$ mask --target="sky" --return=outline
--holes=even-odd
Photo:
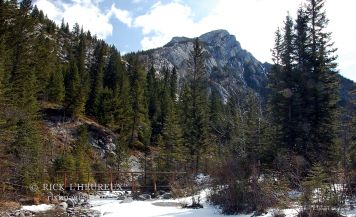
[[[271,49],[274,43],[274,33],[278,27],[282,26],[288,12],[294,19],[298,7],[306,0],[35,0],[34,3],[51,19],[60,24],[63,18],[71,27],[76,22],[86,30],[109,43],[115,45],[121,53],[148,49],[162,46],[169,42],[173,36],[197,37],[206,32],[218,29],[225,29],[231,34],[236,36],[242,47],[250,52],[261,62],[271,62]],[[325,7],[327,16],[330,20],[328,30],[332,32],[332,38],[338,51],[338,68],[341,74],[356,82],[356,28],[352,28],[356,19],[356,13],[354,13],[356,6],[356,0],[327,0]]]

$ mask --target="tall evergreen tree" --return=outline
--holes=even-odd
[[[66,83],[65,96],[65,101],[66,107],[69,113],[76,117],[83,113],[83,109],[80,98],[80,79],[78,70],[77,66],[73,60],[70,63],[68,71],[66,72],[65,85]]]
[[[115,102],[114,104],[115,99],[114,98],[113,91],[108,88],[105,88],[101,90],[100,97],[98,100],[97,105],[97,114],[96,116],[99,122],[106,125],[110,125],[113,124],[114,120]]]
[[[124,65],[121,60],[120,54],[119,53],[116,49],[115,47],[111,47],[111,50],[109,60],[107,66],[105,70],[104,81],[104,86],[109,88],[113,90],[115,93],[119,92],[121,85],[123,74],[126,73],[124,66]]]
[[[156,72],[152,65],[146,76],[146,90],[145,90],[148,108],[148,114],[151,124],[151,137],[150,141],[151,145],[157,145],[158,136],[160,135],[162,128],[161,112],[160,107],[160,102],[159,97],[161,97],[160,92],[158,79],[156,77]]]
[[[6,94],[8,92],[6,82],[5,62],[5,58],[7,55],[4,44],[4,35],[1,35],[0,38],[0,171],[2,175],[0,179],[0,182],[4,182],[12,175],[11,170],[12,164],[11,159],[11,155],[8,154],[8,147],[14,139],[14,130],[12,124],[9,124],[9,115],[13,109],[9,103],[9,100]],[[3,9],[3,1],[0,5],[1,10],[0,15]]]
[[[104,42],[99,42],[96,47],[94,53],[94,61],[91,72],[92,81],[91,90],[87,104],[87,109],[89,114],[96,116],[98,116],[99,104],[99,100],[100,100],[103,89],[105,62],[104,56],[106,53],[106,48]]]
[[[211,87],[211,93],[209,97],[209,134],[210,146],[215,146],[213,147],[213,151],[221,157],[221,150],[225,142],[224,124],[223,113],[224,106],[220,94],[217,89],[213,87],[212,89]]]
[[[146,101],[144,93],[145,81],[143,70],[141,68],[136,57],[130,57],[129,62],[130,65],[128,70],[130,77],[130,88],[132,113],[132,117],[130,125],[130,134],[128,143],[131,148],[137,148],[142,149],[147,146],[149,141],[150,135],[150,125],[149,121]]]
[[[177,97],[178,80],[178,76],[176,68],[174,67],[172,70],[172,72],[170,78],[170,94],[173,101],[176,101]]]
[[[207,115],[208,107],[207,100],[208,96],[207,85],[207,75],[204,66],[204,55],[198,39],[195,39],[194,44],[194,48],[191,53],[189,65],[188,78],[188,84],[183,91],[183,103],[184,103],[182,112],[183,120],[182,126],[183,132],[183,139],[184,143],[190,152],[191,158],[195,160],[191,162],[191,166],[197,173],[200,168],[200,161],[201,156],[206,149],[207,143],[207,139],[208,119]]]
[[[40,98],[45,98],[46,96],[47,87],[52,74],[53,68],[57,68],[57,59],[54,41],[51,41],[47,36],[48,32],[41,32],[36,38],[33,43],[33,66],[32,66],[36,76],[37,83],[36,83],[39,93]]]
[[[57,72],[52,72],[51,77],[50,77],[47,89],[48,95],[48,100],[52,102],[61,103],[63,102],[65,95],[64,79],[62,70]]]
[[[32,8],[32,1],[25,0],[21,2],[14,21],[14,25],[10,35],[12,39],[8,41],[12,51],[9,61],[10,68],[9,69],[10,73],[9,84],[10,89],[9,94],[9,99],[16,108],[12,117],[14,125],[14,139],[8,151],[13,157],[13,161],[16,162],[18,170],[14,175],[21,184],[26,185],[41,182],[41,178],[43,171],[42,157],[43,143],[43,139],[40,131],[38,119],[38,110],[37,95],[38,91],[36,83],[36,76],[33,67],[34,60],[31,54],[34,37],[31,33],[34,28],[34,23],[32,19],[29,15]]]
[[[335,122],[338,98],[338,81],[335,61],[337,57],[333,54],[337,50],[333,48],[333,44],[331,41],[331,34],[326,30],[328,22],[324,8],[325,0],[309,0],[308,3],[306,13],[309,18],[309,30],[310,65],[311,69],[309,73],[307,88],[308,95],[307,102],[308,108],[306,111],[306,115],[309,119],[310,130],[309,135],[309,143],[313,145],[313,149],[311,158],[315,160],[329,160],[328,156],[330,149],[335,143]]]
[[[78,183],[88,183],[92,180],[91,167],[90,149],[88,143],[89,137],[87,129],[84,125],[79,128],[78,135],[78,140],[77,140],[75,145],[74,152],[76,171],[78,175]]]
[[[78,43],[75,48],[75,59],[74,59],[77,67],[79,78],[79,86],[76,105],[76,116],[80,115],[84,113],[85,109],[86,102],[89,94],[90,88],[90,77],[85,64],[86,54],[87,45],[86,44],[86,37],[82,29],[81,31],[77,37],[76,37],[79,42]],[[75,31],[78,31],[76,24],[75,26]],[[77,33],[76,32],[73,34],[77,35]]]
[[[335,116],[337,108],[338,82],[333,53],[335,52],[330,41],[330,33],[327,33],[325,29],[328,21],[323,10],[324,0],[310,0],[306,9],[302,8],[299,9],[295,27],[295,34],[292,30],[293,23],[289,17],[285,23],[285,29],[283,37],[277,34],[276,45],[273,53],[277,62],[272,70],[270,82],[272,89],[272,109],[274,116],[274,122],[277,124],[280,138],[279,141],[282,146],[307,158],[309,162],[318,162],[322,160],[331,160],[331,151],[335,143]]]
[[[177,90],[176,79],[177,81],[177,73],[174,67],[171,71],[165,68],[164,72],[164,76],[161,84],[160,97],[160,121],[161,131],[158,137],[157,142],[161,147],[160,148],[161,150],[160,155],[163,160],[164,164],[162,169],[167,170],[179,170],[178,164],[183,162],[184,158],[183,156],[186,152],[183,147],[181,141],[181,131],[179,123],[177,104],[176,100]]]
[[[118,90],[114,92],[115,102],[114,100],[115,109],[114,114],[115,126],[115,130],[118,134],[118,142],[117,149],[120,153],[125,151],[130,140],[130,136],[132,119],[133,115],[132,104],[132,100],[130,96],[130,82],[128,73],[126,71],[122,71],[119,74],[119,79]],[[121,156],[117,156],[121,160]]]

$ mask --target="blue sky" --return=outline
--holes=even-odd
[[[174,36],[196,37],[206,32],[217,29],[225,29],[235,36],[245,50],[249,50],[258,60],[271,62],[271,55],[270,50],[273,46],[274,33],[278,26],[281,26],[288,10],[293,17],[298,7],[306,0],[35,0],[35,4],[46,13],[48,17],[60,24],[63,17],[71,26],[76,22],[99,37],[114,45],[123,53],[140,50],[144,50],[161,46],[167,43]],[[338,61],[340,73],[356,82],[356,29],[351,27],[352,21],[356,20],[356,15],[353,11],[356,7],[356,0],[328,0],[326,6],[327,15],[330,20],[329,30],[333,32],[333,39],[338,50]]]

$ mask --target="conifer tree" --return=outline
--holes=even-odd
[[[131,148],[137,148],[142,149],[148,145],[150,136],[150,125],[149,121],[146,101],[144,91],[145,84],[145,80],[143,71],[140,67],[138,61],[135,57],[130,57],[129,62],[130,65],[128,70],[130,77],[130,90],[131,98],[132,116],[130,126],[130,130],[129,139],[128,143]]]
[[[75,48],[75,59],[74,59],[77,67],[79,78],[79,86],[76,105],[76,111],[75,115],[77,116],[83,114],[85,110],[85,107],[88,96],[90,89],[90,77],[85,64],[86,52],[86,38],[84,33],[82,29],[77,37],[76,37],[79,41]],[[77,29],[79,24],[75,25],[75,31],[76,31],[80,31]],[[75,36],[76,35],[78,34],[75,32]]]
[[[78,69],[73,59],[70,63],[68,70],[66,74],[65,83],[66,83],[65,96],[65,101],[66,107],[69,113],[76,117],[83,113],[80,97],[80,79]]]
[[[222,157],[222,148],[225,143],[225,126],[223,117],[224,107],[220,94],[216,88],[212,87],[211,89],[211,93],[209,97],[209,134],[210,146],[212,146],[214,154],[219,155],[219,157]]]
[[[79,129],[78,134],[78,139],[75,144],[74,153],[76,171],[78,175],[78,183],[87,183],[91,181],[92,180],[91,167],[90,151],[90,147],[88,144],[89,137],[87,128],[85,126],[81,126]]]
[[[121,58],[119,53],[116,49],[115,47],[111,47],[111,50],[109,60],[107,66],[105,70],[104,81],[104,86],[109,88],[115,92],[116,93],[118,93],[120,89],[123,75],[125,72],[124,64],[121,62]]]
[[[114,121],[115,102],[114,104],[113,102],[114,100],[113,91],[108,88],[105,88],[101,90],[100,97],[98,100],[97,105],[97,117],[100,123],[107,125],[111,125]]]
[[[208,96],[207,91],[207,77],[204,65],[204,55],[198,39],[195,39],[194,43],[194,47],[190,57],[188,77],[188,84],[183,91],[183,104],[187,104],[182,106],[184,110],[182,110],[183,122],[182,121],[183,137],[184,143],[189,150],[192,159],[195,160],[191,162],[191,166],[197,173],[200,168],[200,160],[201,156],[206,149],[207,141],[208,118],[207,115],[208,107],[207,100]]]
[[[57,60],[55,47],[54,42],[46,38],[48,33],[41,32],[36,38],[33,43],[33,69],[35,73],[37,82],[36,84],[38,89],[40,98],[45,98],[48,93],[46,95],[46,89],[49,84],[50,79],[52,74],[53,68],[56,68],[57,64]]]
[[[325,160],[329,161],[328,156],[330,149],[335,143],[335,121],[337,108],[339,83],[337,78],[336,63],[335,64],[336,57],[333,53],[337,50],[333,48],[333,44],[331,41],[331,34],[326,30],[328,22],[324,8],[325,0],[309,0],[308,3],[306,13],[309,18],[309,44],[308,44],[310,52],[309,57],[310,65],[310,69],[307,86],[307,103],[308,107],[305,114],[309,121],[308,123],[310,127],[308,143],[313,145],[312,152],[310,157],[315,161]]]
[[[61,103],[63,102],[65,95],[64,79],[62,71],[56,71],[58,72],[53,72],[51,75],[47,89],[48,95],[48,100],[52,102]]]
[[[176,94],[177,94],[178,82],[178,76],[176,68],[174,67],[171,73],[170,80],[170,94],[171,99],[175,102],[177,97]]]
[[[104,71],[105,61],[104,57],[106,50],[105,46],[103,42],[99,42],[96,47],[94,53],[94,63],[92,67],[91,73],[92,81],[91,90],[87,104],[88,113],[95,116],[102,115],[98,113],[99,107],[99,100],[100,100],[103,89],[104,75]]]
[[[133,113],[132,106],[132,99],[130,96],[131,91],[130,90],[130,81],[129,76],[127,72],[119,69],[117,76],[118,76],[117,84],[114,85],[118,87],[114,90],[114,105],[115,111],[114,109],[115,131],[119,134],[118,143],[118,150],[123,150],[129,143]]]
[[[3,182],[5,182],[7,178],[11,176],[11,155],[7,154],[8,147],[13,139],[14,133],[13,126],[9,125],[9,114],[12,109],[9,103],[8,97],[6,97],[7,87],[5,77],[6,79],[5,70],[5,59],[6,53],[4,43],[4,39],[3,34],[0,38],[0,171],[2,175],[0,179]],[[4,5],[0,5],[0,10],[4,9],[2,7]]]
[[[278,127],[278,142],[284,150],[295,151],[298,149],[297,145],[301,145],[297,141],[296,124],[298,124],[297,117],[298,119],[298,111],[299,107],[296,105],[298,102],[298,87],[295,81],[296,75],[294,64],[294,43],[293,22],[289,14],[286,18],[283,35],[282,37],[278,31],[276,34],[276,43],[274,51],[274,58],[277,63],[274,67],[270,77],[271,82],[271,86],[274,91],[272,101],[272,111],[274,120]]]
[[[8,33],[14,38],[8,41],[11,48],[11,52],[9,60],[9,70],[10,74],[8,79],[10,89],[8,93],[12,105],[16,108],[12,116],[12,122],[14,129],[14,137],[8,151],[13,156],[13,160],[16,160],[17,172],[13,174],[22,185],[27,185],[31,183],[38,183],[42,181],[43,169],[42,159],[43,139],[39,128],[38,115],[38,109],[37,96],[38,90],[35,72],[31,66],[34,61],[31,55],[32,45],[34,41],[34,36],[30,34],[33,30],[35,24],[29,15],[32,8],[32,2],[28,0],[21,2],[16,14],[12,31]]]
[[[323,10],[324,0],[309,0],[306,9],[299,8],[295,28],[295,34],[292,30],[292,21],[288,16],[285,25],[285,29],[283,37],[277,35],[276,45],[273,53],[277,61],[275,66],[272,69],[270,84],[272,88],[272,94],[271,101],[274,123],[277,123],[279,134],[279,143],[288,150],[292,151],[303,156],[311,163],[319,162],[322,160],[330,161],[335,144],[335,116],[337,108],[338,82],[333,53],[335,52],[330,41],[330,34],[325,29],[328,21]]]
[[[179,165],[184,159],[184,155],[186,152],[181,142],[181,129],[179,123],[177,104],[175,100],[176,90],[174,84],[169,91],[162,92],[164,100],[161,105],[166,106],[166,112],[162,126],[161,136],[163,140],[162,144],[163,146],[163,154],[164,152],[166,166],[165,167],[166,170],[179,170]],[[174,70],[173,70],[171,76],[174,76]],[[174,98],[171,97],[174,96]]]
[[[150,141],[151,145],[156,145],[159,134],[160,135],[162,128],[161,111],[159,98],[162,97],[161,95],[158,78],[157,80],[156,75],[155,68],[151,67],[146,76],[146,90],[145,90],[148,108],[148,114],[151,124],[151,137]]]

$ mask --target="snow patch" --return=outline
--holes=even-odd
[[[56,207],[53,205],[43,204],[39,204],[41,205],[36,205],[22,206],[21,210],[26,210],[34,212],[42,212],[50,210]]]

